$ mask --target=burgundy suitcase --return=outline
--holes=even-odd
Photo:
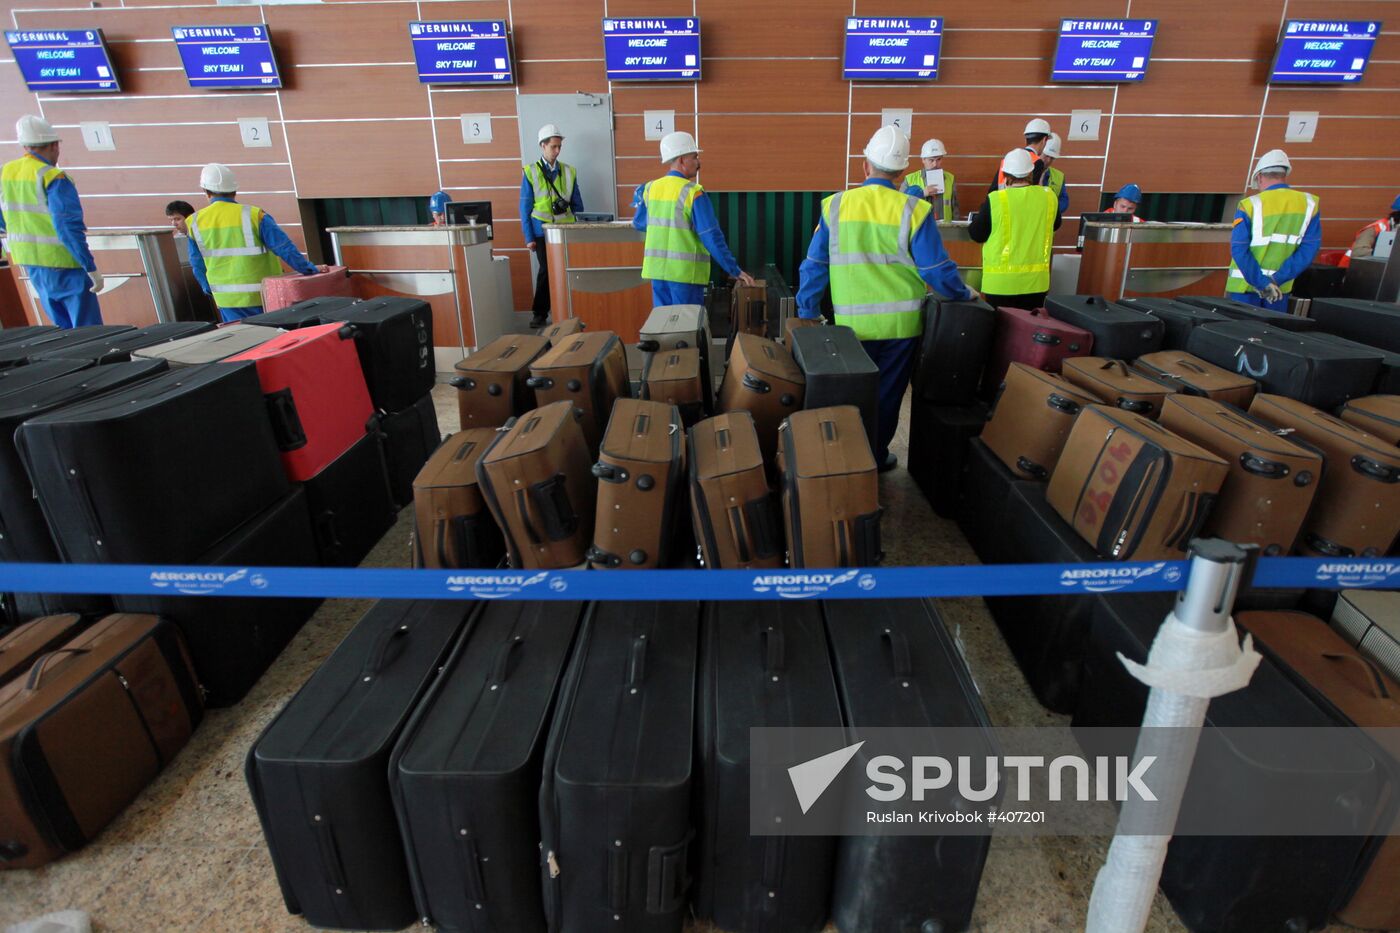
[[[986,367],[983,372],[982,392],[987,396],[994,395],[1012,361],[1019,362],[1047,372],[1059,373],[1064,358],[1089,355],[1093,348],[1093,336],[1086,330],[1050,317],[1044,309],[1028,310],[999,307],[996,329]]]
[[[255,348],[231,358],[228,362],[254,361],[288,478],[294,481],[309,480],[365,436],[373,410],[350,326],[342,324],[324,324],[283,333]]]
[[[263,280],[262,287],[263,307],[265,312],[279,310],[309,299],[334,296],[341,297],[355,297],[353,282],[347,266],[318,266],[319,273],[312,275],[292,273],[269,277]]]

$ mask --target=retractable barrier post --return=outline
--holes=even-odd
[[[1174,825],[1183,798],[1210,699],[1245,687],[1261,660],[1248,635],[1241,647],[1230,612],[1253,554],[1231,543],[1214,539],[1191,542],[1189,579],[1154,640],[1145,666],[1118,656],[1132,675],[1151,688],[1133,763],[1155,756],[1153,788],[1157,803],[1128,799],[1120,812],[1118,830],[1092,892],[1085,933],[1134,933],[1146,927]],[[1124,826],[1143,824],[1134,820],[1134,810],[1151,806],[1155,825],[1169,829],[1162,835],[1124,834]]]

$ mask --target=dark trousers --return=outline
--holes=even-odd
[[[915,353],[920,342],[919,338],[903,338],[899,339],[863,341],[862,345],[880,372],[877,411],[877,448],[874,452],[877,465],[883,463],[887,455],[889,445],[895,434],[902,400],[911,378]]]
[[[1016,295],[998,295],[983,293],[983,299],[993,307],[1007,307],[1028,310],[1035,310],[1043,307],[1047,292]]]
[[[546,244],[543,237],[534,238],[535,247],[534,254],[538,261],[538,270],[532,307],[534,319],[548,319],[551,309],[550,288]]]

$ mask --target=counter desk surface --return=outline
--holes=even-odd
[[[1091,221],[1084,224],[1084,244],[1077,291],[1081,294],[1096,294],[1112,300],[1124,297],[1168,297],[1185,294],[1223,294],[1230,264],[1231,224],[1141,222],[1137,223],[1107,223]]]

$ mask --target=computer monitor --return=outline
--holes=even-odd
[[[1089,222],[1106,223],[1131,223],[1133,215],[1110,212],[1088,212],[1081,214],[1078,231],[1076,248],[1082,252],[1085,241],[1085,224]]]
[[[606,212],[579,212],[575,214],[575,219],[580,222],[593,223],[608,223],[616,221],[615,214]]]
[[[488,225],[492,224],[492,204],[488,201],[459,201],[447,203],[445,210],[446,221],[447,225],[468,225],[473,224]]]

